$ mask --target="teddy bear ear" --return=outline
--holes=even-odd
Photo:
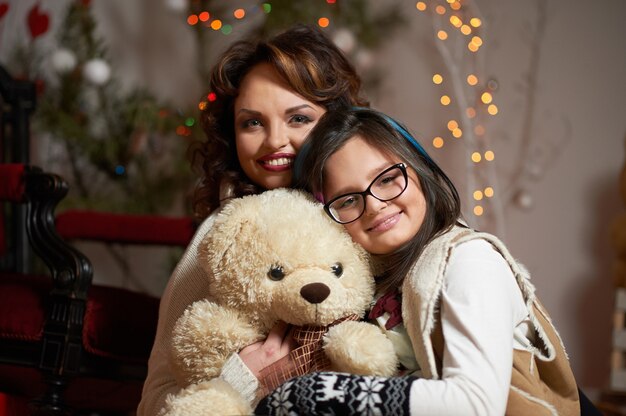
[[[214,274],[217,267],[227,253],[237,248],[238,245],[242,243],[241,235],[253,235],[250,231],[243,232],[243,231],[255,226],[255,219],[257,208],[257,202],[254,198],[248,197],[243,198],[235,199],[228,203],[217,216],[212,227],[203,238],[198,247],[198,254],[202,265],[208,270],[210,274]]]

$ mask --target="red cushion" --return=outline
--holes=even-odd
[[[83,331],[83,343],[87,351],[98,356],[120,360],[126,362],[147,362],[155,335],[158,316],[159,299],[139,293],[117,288],[93,285],[89,292]],[[46,304],[46,298],[51,289],[50,277],[1,273],[0,278],[0,337],[30,341],[41,340]]]
[[[74,239],[149,245],[159,245],[186,246],[192,239],[195,229],[194,222],[191,217],[167,217],[155,215],[134,215],[107,213],[91,211],[68,210],[56,216],[56,227],[59,235],[68,240]]]
[[[85,377],[79,377],[70,381],[64,398],[67,405],[77,410],[95,410],[111,412],[124,412],[124,414],[134,414],[140,399],[143,382],[137,381],[121,381],[97,379]],[[45,390],[41,374],[36,369],[2,364],[0,368],[0,391],[13,396],[13,402],[18,403],[22,397],[20,409],[24,408],[24,402],[41,396]],[[22,416],[21,413],[14,414],[10,412],[11,416]],[[86,411],[80,414],[88,414]]]
[[[21,202],[24,196],[25,184],[23,178],[23,174],[26,166],[22,164],[8,164],[0,163],[0,200],[4,201]]]

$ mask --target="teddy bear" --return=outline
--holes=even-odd
[[[230,355],[255,342],[265,339],[270,329],[280,320],[292,325],[294,340],[304,343],[294,349],[288,357],[294,362],[301,362],[305,356],[312,359],[284,373],[278,366],[274,383],[267,385],[266,392],[292,376],[314,371],[334,371],[365,375],[391,376],[397,372],[398,360],[391,342],[378,326],[361,320],[373,299],[375,287],[367,253],[353,241],[341,225],[334,222],[324,213],[322,205],[306,192],[292,189],[278,189],[231,200],[217,215],[213,226],[198,246],[198,259],[211,277],[208,297],[190,305],[176,323],[172,336],[170,355],[170,365],[178,383],[183,389],[177,394],[168,396],[162,416],[193,415],[251,414],[255,399],[246,398],[219,377],[223,365]]]

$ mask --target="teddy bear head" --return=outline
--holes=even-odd
[[[262,327],[268,330],[278,319],[294,325],[327,325],[345,316],[355,314],[362,316],[374,295],[374,278],[370,271],[367,253],[351,239],[343,227],[333,221],[324,213],[322,205],[305,192],[291,189],[276,189],[230,201],[217,216],[212,229],[203,240],[198,250],[200,261],[214,275],[210,285],[211,294],[220,303],[232,307],[245,314]]]

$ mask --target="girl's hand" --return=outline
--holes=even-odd
[[[266,340],[257,342],[242,349],[239,353],[241,359],[258,379],[261,371],[263,369],[288,355],[296,346],[291,333],[289,324],[279,321],[270,331]]]

